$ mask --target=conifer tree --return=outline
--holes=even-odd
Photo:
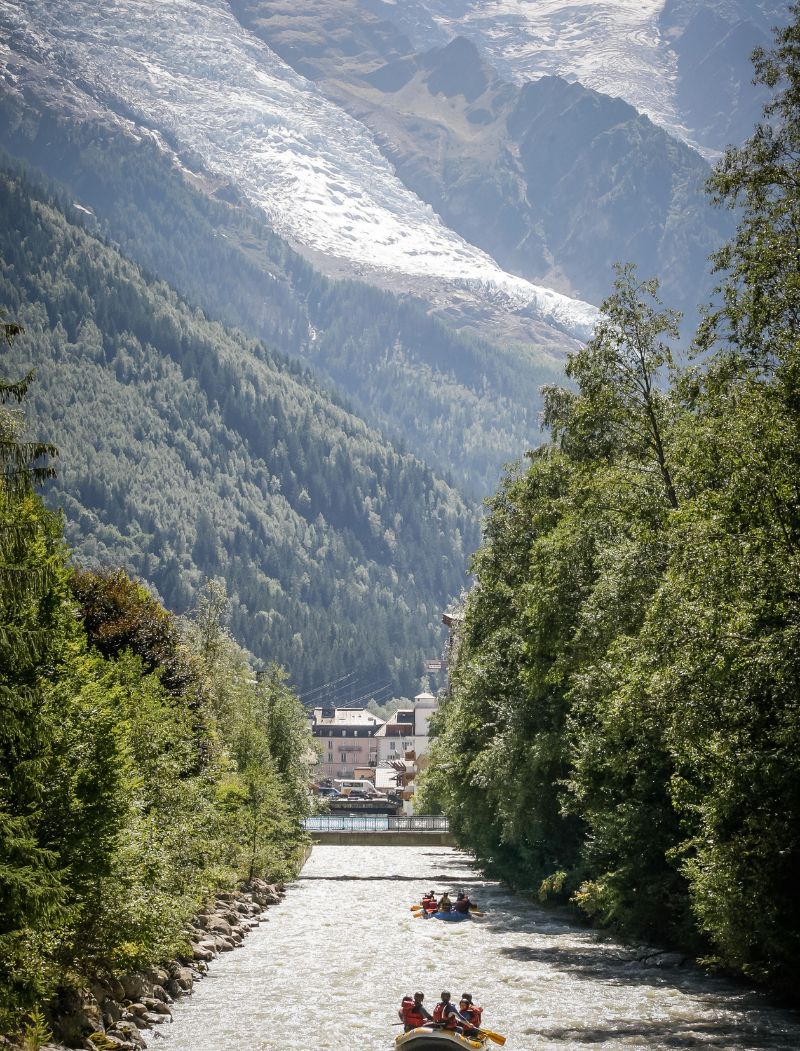
[[[33,487],[53,472],[43,460],[56,454],[48,444],[21,441],[21,416],[12,406],[23,402],[31,377],[14,380],[0,376],[0,1015],[20,1001],[30,1000],[36,996],[41,932],[65,915],[66,901],[57,852],[40,840],[43,794],[52,755],[55,723],[43,691],[44,680],[58,663],[66,586],[57,516],[45,510]],[[18,325],[3,321],[1,334],[8,347],[21,330]]]

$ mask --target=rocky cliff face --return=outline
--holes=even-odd
[[[220,182],[266,215],[274,228],[330,275],[366,278],[395,291],[420,295],[437,308],[491,309],[502,325],[502,315],[533,318],[578,336],[588,335],[597,313],[589,306],[505,272],[491,257],[447,227],[431,209],[399,180],[364,125],[326,97],[234,18],[225,0],[166,0],[154,6],[145,0],[127,0],[99,7],[90,0],[0,0],[0,73],[7,91],[38,89],[62,96],[76,110],[125,123],[137,134],[156,134],[182,165]],[[305,50],[312,56],[317,45],[314,39],[305,41]],[[339,43],[346,50],[352,47],[348,36]]]
[[[751,51],[770,40],[773,26],[786,23],[787,5],[783,0],[547,0],[522,5],[503,0],[487,4],[474,0],[406,0],[401,4],[375,0],[310,0],[296,13],[287,0],[233,0],[237,13],[267,35],[288,61],[315,80],[325,65],[325,50],[343,43],[345,63],[363,63],[370,53],[387,58],[443,46],[459,34],[470,38],[506,79],[519,83],[553,75],[625,101],[675,136],[711,158],[729,143],[741,143],[760,114],[763,97],[752,88]],[[313,54],[308,44],[309,37],[316,39]]]
[[[787,5],[777,0],[721,0],[700,4],[693,0],[666,0],[659,19],[660,32],[676,56],[676,107],[695,140],[714,150],[721,150],[730,144],[739,144],[750,134],[753,124],[759,119],[767,94],[762,88],[753,88],[750,56],[755,47],[770,45],[773,27],[786,23]]]

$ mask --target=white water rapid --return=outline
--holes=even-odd
[[[213,962],[208,977],[196,985],[194,995],[174,1005],[174,1021],[149,1042],[163,1051],[391,1051],[399,1027],[393,1027],[402,995],[422,988],[430,1010],[445,987],[457,998],[467,990],[485,1007],[484,1025],[507,1036],[506,1051],[562,1051],[597,1046],[605,1050],[704,1048],[756,1051],[800,1048],[800,1017],[771,1006],[758,995],[689,969],[661,970],[631,961],[629,952],[592,931],[570,925],[481,877],[464,854],[442,847],[360,847],[318,846],[281,904],[268,910],[268,919],[247,938],[242,947]],[[408,907],[428,888],[456,890],[463,885],[487,912],[484,919],[458,925],[414,918]]]

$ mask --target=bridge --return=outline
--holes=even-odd
[[[304,827],[311,834],[314,844],[412,846],[427,845],[454,846],[455,842],[449,830],[449,822],[446,817],[434,815],[416,815],[410,816],[388,815],[331,814],[309,817],[304,823]]]

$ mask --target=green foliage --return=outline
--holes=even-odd
[[[237,199],[235,206],[224,201],[225,189],[211,199],[190,183],[159,144],[146,135],[134,139],[118,127],[88,121],[78,125],[43,98],[28,106],[18,97],[0,94],[0,144],[59,182],[63,194],[94,213],[80,216],[149,272],[159,276],[210,317],[260,339],[280,353],[302,360],[320,379],[344,392],[352,411],[470,492],[487,493],[494,487],[503,464],[516,457],[531,443],[541,402],[538,386],[556,375],[565,337],[556,347],[545,337],[540,348],[518,347],[500,338],[490,343],[433,318],[428,304],[352,281],[334,281],[320,275],[267,226],[261,213]]]
[[[779,92],[768,109],[770,119],[741,150],[729,151],[711,181],[718,200],[738,204],[741,222],[734,240],[716,257],[722,305],[708,314],[697,339],[705,359],[680,373],[674,368],[665,336],[675,335],[675,318],[652,300],[657,287],[622,267],[595,338],[568,363],[578,390],[548,389],[545,406],[554,440],[507,480],[491,504],[453,672],[451,695],[443,709],[425,791],[443,803],[461,839],[508,878],[544,893],[569,895],[588,915],[629,935],[683,946],[796,998],[796,963],[800,949],[800,703],[800,350],[797,260],[800,249],[800,100],[797,89],[800,4],[773,52],[756,54],[757,78]]]
[[[39,1008],[35,1008],[31,1011],[22,1034],[22,1051],[40,1051],[41,1047],[52,1041],[52,1034],[47,1025],[45,1017]]]
[[[191,607],[206,577],[224,576],[232,595],[231,631],[262,662],[278,661],[302,690],[354,670],[367,682],[393,682],[398,694],[411,695],[421,667],[440,639],[439,612],[462,585],[467,556],[477,542],[476,510],[414,457],[400,453],[328,397],[299,368],[269,354],[263,346],[213,324],[66,217],[48,197],[20,178],[0,178],[0,297],[26,325],[17,349],[39,372],[29,411],[31,426],[57,440],[66,466],[48,490],[48,500],[65,508],[67,538],[80,562],[96,571],[120,565],[154,588],[167,607],[181,614]]]
[[[172,692],[179,694],[187,691],[197,681],[197,673],[181,643],[180,631],[174,619],[150,594],[145,587],[131,580],[122,570],[93,572],[79,569],[72,574],[71,589],[80,606],[80,613],[89,643],[105,657],[117,657],[128,648],[141,658],[148,672],[160,668],[162,682]]]
[[[210,896],[254,875],[283,880],[296,872],[307,842],[299,820],[309,812],[307,759],[312,745],[302,707],[275,667],[259,680],[245,653],[220,626],[227,600],[209,585],[195,621],[182,626],[141,586],[119,572],[70,574],[59,521],[34,492],[36,459],[46,448],[30,445],[33,462],[13,443],[22,421],[0,406],[0,428],[6,439],[0,486],[0,703],[0,1031],[16,1033],[26,1047],[38,1047],[49,1038],[40,1008],[60,986],[162,961],[183,948],[185,923]],[[2,387],[17,401],[24,397],[26,381]]]
[[[6,405],[23,400],[30,376],[21,381],[0,380],[0,708],[0,972],[0,1025],[15,1006],[31,1007],[42,987],[39,963],[46,952],[49,933],[68,913],[67,896],[59,873],[59,856],[42,832],[44,800],[51,775],[60,767],[57,743],[57,714],[48,703],[47,691],[60,663],[61,651],[71,631],[66,603],[66,578],[57,516],[45,510],[32,488],[43,469],[36,463],[42,455],[54,452],[49,446],[19,442],[21,418]],[[16,324],[4,323],[4,336],[8,344],[20,330]]]

